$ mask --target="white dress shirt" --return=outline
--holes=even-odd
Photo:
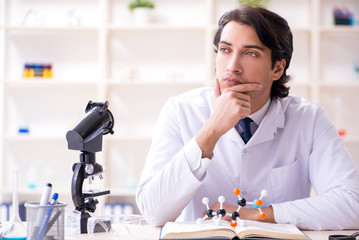
[[[213,88],[199,88],[169,99],[161,111],[153,136],[152,143],[136,194],[136,201],[142,214],[155,216],[156,225],[163,225],[168,221],[193,221],[202,216],[206,208],[202,201],[202,197],[208,197],[210,206],[216,202],[221,195],[225,197],[227,203],[237,206],[237,196],[233,194],[233,188],[241,189],[241,196],[251,201],[259,197],[262,189],[267,189],[270,194],[263,199],[263,207],[272,206],[276,223],[292,223],[300,228],[317,230],[332,229],[359,229],[359,172],[345,147],[334,126],[322,108],[301,98],[292,96],[270,102],[263,118],[251,139],[245,144],[234,127],[221,137],[217,143],[211,159],[201,159],[202,152],[195,140],[194,136],[208,119],[213,109]],[[315,190],[317,196],[309,198],[311,187]]]

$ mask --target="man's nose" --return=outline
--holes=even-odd
[[[226,70],[231,73],[235,73],[237,74],[242,72],[242,66],[240,61],[240,57],[238,56],[232,56],[229,62]]]

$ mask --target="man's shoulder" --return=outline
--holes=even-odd
[[[198,88],[187,91],[171,98],[172,100],[173,101],[181,105],[194,105],[207,106],[212,102],[213,96],[213,88],[209,87],[201,87],[203,88]]]
[[[321,111],[323,110],[322,107],[315,103],[311,102],[306,99],[302,97],[293,95],[289,95],[288,97],[283,98],[279,100],[282,106],[282,107],[285,111],[288,110],[292,110],[301,111],[299,110],[314,112]]]
[[[213,95],[213,88],[211,87],[202,87],[193,89],[190,90],[185,92],[178,95],[177,96],[177,97],[186,99],[187,98],[195,98],[212,97]]]

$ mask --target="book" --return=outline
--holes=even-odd
[[[167,222],[162,229],[160,239],[229,239],[240,238],[238,239],[256,238],[285,239],[306,240],[309,238],[294,225],[290,224],[276,224],[246,220],[239,220],[242,222],[238,226],[234,228],[230,226],[230,223],[223,220],[221,226],[214,225],[214,221],[205,221],[200,225],[195,222]]]

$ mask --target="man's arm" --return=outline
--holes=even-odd
[[[218,79],[216,79],[214,89],[214,101],[212,114],[208,120],[196,135],[195,139],[202,151],[202,158],[210,158],[217,143],[220,137],[223,135],[236,125],[239,120],[250,115],[251,111],[250,97],[244,93],[251,91],[259,90],[263,87],[259,84],[254,83],[246,84],[241,84],[225,90],[221,93]]]
[[[178,110],[173,101],[169,101],[162,110],[155,129],[151,148],[147,158],[146,163],[136,194],[136,199],[139,209],[143,214],[155,216],[156,225],[161,225],[168,221],[172,221],[176,219],[184,208],[192,199],[198,188],[202,184],[200,180],[194,173],[190,166],[190,162],[194,163],[199,162],[204,158],[212,155],[213,149],[219,138],[237,123],[243,113],[230,108],[234,105],[240,105],[239,108],[243,110],[242,104],[247,106],[247,111],[244,115],[249,114],[248,110],[250,106],[243,101],[235,98],[242,95],[249,100],[249,97],[245,94],[233,91],[226,91],[219,96],[219,85],[215,91],[217,91],[215,107],[209,120],[202,126],[198,126],[199,133],[188,142],[188,139],[183,139],[182,131],[187,132],[182,128],[178,118],[187,118],[187,116],[178,116]],[[262,85],[254,84],[243,84],[233,89],[237,91],[248,91],[252,89],[258,89]],[[195,119],[192,123],[192,127],[200,122]],[[204,133],[216,133],[213,135]]]
[[[343,140],[337,135],[337,130],[323,110],[317,115],[316,124],[313,130],[313,143],[311,152],[308,160],[309,164],[309,177],[313,188],[316,193],[314,197],[300,199],[276,204],[272,204],[276,223],[291,223],[302,229],[317,230],[330,230],[353,229],[359,228],[359,172],[344,145]]]
[[[308,135],[313,137],[313,143],[309,143],[312,147],[307,159],[302,159],[298,158],[297,161],[307,161],[306,168],[302,171],[308,171],[309,179],[317,195],[317,196],[276,203],[272,203],[270,209],[262,208],[267,216],[265,221],[281,223],[286,223],[293,224],[302,229],[319,230],[329,230],[352,229],[359,228],[359,172],[346,149],[342,140],[338,135],[335,127],[325,113],[321,110],[316,118],[314,127],[303,129],[303,134]],[[240,212],[242,219],[260,220],[256,214],[257,209],[251,209],[241,208]],[[224,205],[228,213],[236,210],[237,206]],[[293,181],[293,179],[288,179],[283,176],[282,181]],[[217,202],[211,209],[216,209],[220,206]],[[285,192],[285,188],[280,189]]]

